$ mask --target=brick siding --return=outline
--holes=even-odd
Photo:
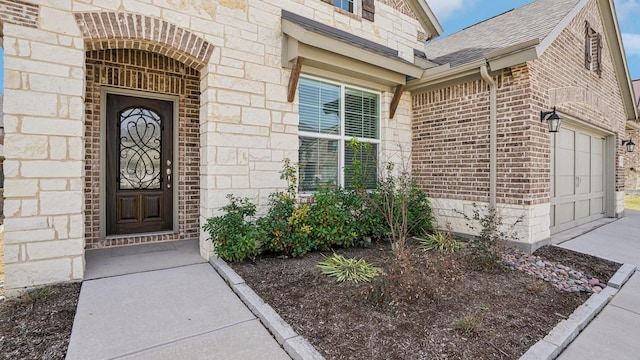
[[[636,130],[627,130],[625,140],[632,139],[636,146],[635,152],[630,153],[625,153],[625,190],[640,190],[640,131]]]
[[[163,20],[139,14],[116,12],[75,13],[76,20],[85,39],[86,51],[123,48],[145,50],[158,53],[175,59],[197,69],[208,63],[214,47],[207,41],[190,31]]]
[[[39,19],[39,9],[38,5],[33,4],[17,0],[0,0],[0,21],[12,24],[20,25],[33,28],[37,28]]]
[[[592,0],[538,60],[504,70],[496,76],[498,97],[497,118],[498,127],[497,172],[497,200],[498,204],[529,205],[548,203],[550,199],[551,136],[539,119],[539,112],[557,106],[559,110],[584,122],[614,133],[617,138],[624,135],[625,116],[617,80],[606,40],[604,46],[602,79],[584,67],[584,22],[587,18],[599,33],[603,31],[596,4]],[[488,202],[489,182],[489,93],[487,84],[480,79],[469,82],[413,95],[413,164],[419,185],[433,197],[482,202]],[[624,169],[619,166],[617,158],[623,155],[623,150],[617,141],[615,162],[617,167],[616,191],[622,191],[624,186]]]
[[[200,177],[199,168],[199,94],[199,72],[175,60],[161,55],[139,50],[114,49],[87,52],[86,69],[86,122],[85,126],[86,160],[85,168],[86,172],[85,194],[86,208],[85,226],[86,249],[152,242],[199,238],[199,226]],[[179,117],[178,136],[180,159],[178,166],[178,234],[122,237],[111,239],[101,239],[99,235],[100,213],[99,193],[100,173],[100,89],[102,85],[107,85],[168,94],[179,95]]]
[[[624,191],[625,170],[617,160],[625,154],[620,140],[625,137],[626,116],[618,81],[615,71],[607,37],[603,35],[602,74],[601,78],[593,71],[586,69],[584,65],[584,25],[587,20],[596,32],[604,34],[604,31],[598,7],[595,1],[591,0],[580,12],[538,60],[528,63],[532,81],[530,102],[534,109],[549,109],[554,106],[564,113],[572,116],[585,123],[615,134],[616,149],[615,162],[616,170],[615,191]]]

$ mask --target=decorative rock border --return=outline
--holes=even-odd
[[[626,283],[636,270],[635,266],[628,264],[624,264],[614,275],[607,284],[608,286],[598,293],[594,293],[585,303],[576,309],[568,319],[562,321],[552,329],[550,333],[544,338],[532,346],[525,354],[520,357],[520,360],[554,360],[602,310],[618,292],[621,287]]]
[[[267,328],[292,359],[297,360],[324,360],[324,358],[308,341],[294,331],[292,327],[283,320],[272,307],[265,303],[245,282],[224,260],[214,257],[210,257],[209,262],[215,270],[219,273],[232,289],[252,312]]]

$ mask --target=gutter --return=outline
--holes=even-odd
[[[490,91],[490,159],[489,164],[490,168],[489,191],[489,204],[491,208],[496,208],[497,198],[497,92],[496,83],[490,75],[489,76],[487,65],[485,64],[480,67],[480,74],[484,81],[488,83]]]
[[[631,120],[627,120],[626,125],[627,128],[629,129],[636,130],[640,130],[640,123],[637,121]]]

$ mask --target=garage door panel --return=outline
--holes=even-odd
[[[576,176],[577,183],[576,190],[576,194],[588,194],[590,193],[592,188],[591,185],[591,178],[588,174],[586,175]]]
[[[557,205],[555,215],[556,213],[556,225],[559,226],[575,221],[575,203],[571,202],[572,203],[566,203]]]
[[[589,154],[591,153],[591,144],[592,138],[591,136],[581,132],[576,132],[575,135],[575,148],[577,152],[583,152]]]
[[[576,128],[572,129],[569,125],[563,128],[556,136],[552,153],[552,177],[553,189],[551,203],[551,233],[571,228],[602,217],[605,209],[605,154],[606,140],[601,135]]]
[[[593,215],[604,214],[604,210],[605,210],[604,206],[605,202],[604,201],[604,197],[599,197],[591,200],[591,214]]]
[[[556,175],[559,176],[568,175],[573,177],[574,173],[575,160],[574,153],[574,149],[558,149],[557,153],[556,162]]]
[[[592,153],[600,155],[604,154],[605,143],[605,139],[595,137],[593,138],[592,139]]]
[[[556,196],[567,196],[575,194],[575,187],[574,183],[576,178],[572,175],[570,176],[557,176],[556,187]]]
[[[588,200],[581,200],[576,202],[575,215],[576,213],[575,220],[579,220],[590,217],[591,211],[591,203],[590,199],[586,199]]]
[[[575,148],[575,132],[569,129],[561,128],[560,132],[556,134],[556,149],[559,150],[564,149],[568,149],[572,151],[572,153]]]
[[[595,192],[602,192],[605,190],[604,187],[604,178],[603,174],[601,174],[596,176],[592,176],[592,191]]]

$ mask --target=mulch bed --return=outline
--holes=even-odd
[[[561,291],[549,284],[518,271],[505,268],[491,273],[469,269],[467,259],[463,253],[445,256],[415,248],[411,251],[410,262],[412,266],[401,273],[391,268],[392,254],[386,245],[374,244],[369,248],[344,249],[336,252],[348,257],[362,258],[384,269],[387,275],[371,283],[334,283],[318,271],[316,264],[324,259],[322,253],[309,254],[302,258],[288,259],[264,256],[250,262],[231,265],[238,274],[299,333],[309,341],[328,359],[516,359],[547,334],[557,323],[566,318],[591,295],[590,294]],[[618,268],[618,264],[553,247],[544,247],[535,254],[575,267],[586,274],[592,271],[595,276],[608,280]]]
[[[589,294],[564,292],[515,270],[491,273],[473,271],[466,268],[463,253],[448,258],[416,249],[411,259],[413,268],[408,279],[393,273],[387,277],[405,286],[394,286],[379,280],[373,283],[348,283],[336,284],[320,274],[315,265],[324,259],[321,254],[310,254],[302,258],[261,257],[254,263],[231,264],[234,268],[261,297],[278,311],[280,315],[329,359],[516,359],[585,300]],[[80,290],[80,283],[45,287],[16,299],[0,302],[0,359],[65,359]],[[545,247],[534,253],[550,261],[559,262],[601,279],[609,279],[618,268],[619,264],[555,247]],[[337,252],[350,257],[362,257],[376,265],[388,268],[392,255],[386,246],[374,244],[371,248],[342,250]],[[382,289],[393,293],[393,298],[410,297],[396,302]],[[467,333],[458,329],[466,324]]]
[[[0,358],[5,359],[64,359],[67,350],[80,290],[80,283],[74,283],[40,288],[23,295],[19,298],[5,301],[0,304]]]

